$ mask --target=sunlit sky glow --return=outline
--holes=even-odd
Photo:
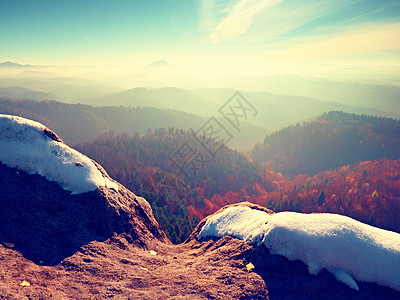
[[[20,1],[11,1],[2,1],[0,5],[0,61],[11,61],[27,64],[69,66],[67,65],[120,66],[139,68],[157,60],[166,60],[177,66],[196,72],[259,75],[273,73],[320,72],[324,70],[336,70],[357,69],[361,72],[381,71],[398,72],[400,65],[400,0],[327,0],[323,1],[265,0],[215,0],[189,1],[185,0],[157,1],[110,1],[102,0],[74,1]]]

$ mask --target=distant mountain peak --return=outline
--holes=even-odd
[[[0,67],[17,68],[27,67],[31,67],[31,65],[24,65],[9,61],[5,61],[7,62],[0,63]]]
[[[35,65],[27,64],[21,64],[10,61],[7,61],[5,62],[0,63],[0,69],[1,67],[4,68],[36,68],[40,67],[42,68],[46,66]]]
[[[161,67],[172,66],[174,65],[165,60],[158,60],[153,62],[148,66],[151,67]]]

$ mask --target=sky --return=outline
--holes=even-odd
[[[101,0],[76,1],[32,0],[0,0],[0,61],[11,61],[24,64],[67,66],[126,67],[136,69],[158,60],[164,60],[187,71],[202,74],[226,74],[255,76],[286,73],[295,74],[314,74],[326,72],[360,73],[373,72],[377,74],[400,74],[400,0],[327,0],[323,1],[311,0],[302,1],[292,0],[206,0],[192,1],[184,0],[154,1],[118,0],[113,1]]]

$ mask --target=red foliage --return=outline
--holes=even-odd
[[[209,199],[205,199],[205,207],[195,209],[199,216],[205,216],[214,212],[222,206],[243,201],[250,201],[274,209],[275,211],[290,210],[302,212],[324,212],[337,213],[349,216],[366,223],[390,230],[400,232],[400,220],[398,216],[400,212],[400,160],[381,160],[377,161],[366,161],[349,165],[330,171],[324,171],[311,177],[300,175],[293,179],[286,178],[280,173],[274,173],[269,167],[264,178],[265,182],[274,182],[274,190],[267,192],[263,186],[256,182],[253,189],[254,194],[248,195],[244,189],[238,193],[229,192],[224,195],[215,195]],[[324,197],[319,198],[323,191]]]

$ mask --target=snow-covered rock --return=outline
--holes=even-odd
[[[46,178],[47,180],[56,182],[64,189],[76,194],[93,191],[100,187],[107,187],[117,190],[119,186],[101,173],[92,160],[75,150],[67,146],[59,139],[52,137],[53,133],[40,123],[20,117],[0,114],[0,162],[8,166],[22,170],[30,174],[38,174]]]
[[[237,206],[228,208],[208,218],[198,235],[199,240],[206,237],[222,237],[228,235],[244,240],[249,240],[259,245],[264,244],[272,254],[278,254],[286,257],[290,260],[301,260],[307,265],[310,273],[315,274],[325,269],[332,273],[338,280],[357,290],[358,286],[355,280],[367,282],[372,282],[395,289],[400,291],[400,234],[367,225],[345,216],[333,214],[304,214],[292,212],[283,212],[271,214],[244,206]]]

